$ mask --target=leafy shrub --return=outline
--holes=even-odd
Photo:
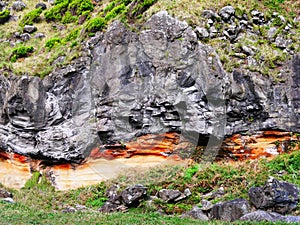
[[[61,38],[57,38],[55,37],[50,39],[46,42],[45,47],[46,47],[50,49],[51,49],[57,44],[61,43],[62,42]]]
[[[114,8],[116,3],[114,1],[112,2],[108,5],[107,5],[103,11],[105,12],[109,12],[110,11]]]
[[[101,17],[96,17],[98,18],[91,19],[87,24],[85,28],[86,28],[86,31],[91,32],[95,32],[100,31],[105,27],[106,23],[105,19]]]
[[[30,52],[31,54],[34,50],[35,49],[31,46],[25,47],[27,46],[20,46],[18,47],[13,49],[11,57],[11,62],[16,62],[16,61],[18,58],[27,57]]]
[[[72,12],[67,11],[63,17],[62,18],[61,22],[65,24],[75,22],[77,18],[70,13]]]
[[[56,0],[55,2],[55,6],[50,9],[50,10],[45,12],[44,15],[46,20],[49,21],[61,21],[62,17],[67,10],[69,4],[69,0]]]
[[[7,20],[8,22],[8,20],[10,16],[10,11],[8,10],[4,10],[0,12],[0,24],[4,24]]]
[[[43,10],[40,8],[36,8],[38,9],[35,9],[24,15],[24,16],[19,23],[20,26],[23,27],[26,25],[31,25],[35,22],[38,22],[40,19],[40,14],[41,14]]]
[[[199,165],[196,164],[192,166],[187,169],[184,174],[184,180],[190,181],[192,178],[196,173],[199,169]]]
[[[78,28],[74,30],[69,33],[64,39],[65,42],[68,42],[76,39],[79,35],[80,29],[82,28]]]
[[[86,1],[78,0],[72,0],[67,9],[71,11],[73,15],[81,15],[85,12],[90,12],[94,10],[94,6],[90,0],[84,0]]]
[[[119,5],[113,8],[111,11],[106,14],[105,19],[107,21],[108,21],[114,18],[118,15],[125,11],[126,7],[124,4],[120,4],[122,5]]]
[[[54,7],[53,7],[45,13],[45,17],[47,21],[60,21],[64,23],[68,23],[75,22],[80,15],[86,15],[93,11],[94,10],[94,6],[91,1],[92,0],[83,0],[85,1],[77,0],[56,0],[55,3]]]

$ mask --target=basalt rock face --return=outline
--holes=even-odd
[[[105,33],[100,33],[85,43],[83,56],[67,67],[57,69],[44,79],[25,76],[0,77],[0,149],[51,161],[80,161],[89,155],[92,148],[99,146],[105,148],[116,145],[128,151],[127,141],[132,143],[136,139],[149,134],[158,134],[153,139],[153,146],[163,142],[168,135],[160,135],[167,133],[178,133],[178,140],[172,140],[172,144],[178,145],[184,140],[194,144],[219,146],[224,136],[247,130],[258,130],[273,129],[291,131],[299,130],[299,116],[300,56],[296,56],[282,68],[282,83],[277,83],[259,74],[236,70],[231,74],[227,74],[223,69],[217,54],[212,48],[200,42],[194,30],[185,23],[172,18],[165,12],[160,12],[151,17],[137,33],[132,32],[119,22],[114,22]]]

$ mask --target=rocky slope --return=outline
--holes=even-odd
[[[165,10],[154,15],[135,32],[118,21],[113,22],[105,32],[97,32],[94,37],[82,42],[82,55],[70,64],[56,69],[43,79],[26,75],[18,76],[12,73],[4,77],[3,69],[0,78],[0,150],[4,152],[23,155],[31,159],[42,160],[46,165],[66,162],[79,163],[89,157],[110,159],[152,155],[162,158],[189,158],[195,155],[194,146],[203,146],[202,154],[209,160],[215,159],[220,149],[230,156],[241,157],[268,155],[300,147],[294,144],[300,139],[297,133],[300,129],[299,119],[300,107],[299,89],[300,83],[300,56],[294,48],[289,48],[289,41],[282,47],[291,55],[290,59],[278,66],[280,73],[276,79],[270,76],[263,75],[260,71],[248,69],[244,66],[255,58],[246,45],[242,47],[245,57],[243,66],[225,72],[222,57],[212,47],[205,43],[205,38],[219,38],[225,42],[233,42],[253,30],[254,25],[267,23],[258,14],[253,15],[252,24],[243,30],[238,29],[247,18],[238,19],[232,7],[225,7],[217,14],[211,11],[205,11],[203,15],[214,23],[214,18],[225,26],[238,22],[232,32],[226,28],[223,33],[210,31],[206,36],[206,28],[193,28],[186,23],[170,16]]]

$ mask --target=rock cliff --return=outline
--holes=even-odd
[[[238,133],[265,130],[276,130],[294,132],[300,131],[299,119],[300,107],[300,55],[296,54],[281,67],[281,82],[276,82],[269,77],[242,69],[237,69],[230,73],[225,72],[218,55],[213,48],[199,41],[195,31],[186,23],[173,18],[164,11],[152,16],[138,32],[131,31],[118,21],[111,24],[106,33],[96,33],[96,36],[85,42],[83,56],[67,66],[57,69],[44,79],[28,76],[0,76],[0,150],[8,152],[12,152],[51,162],[79,162],[89,156],[92,150],[100,152],[110,151],[116,154],[124,150],[128,158],[135,152],[142,155],[148,150],[162,148],[158,153],[165,157],[174,154],[185,156],[191,156],[189,144],[207,146],[205,153],[210,157],[215,157],[225,137]],[[148,148],[143,152],[134,142],[141,144],[146,141]]]

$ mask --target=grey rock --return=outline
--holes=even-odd
[[[210,10],[203,10],[201,14],[202,16],[203,17],[207,19],[215,20],[218,16],[214,11]]]
[[[48,3],[52,5],[54,5],[55,1],[56,0],[48,0]]]
[[[217,37],[218,33],[217,29],[213,26],[212,25],[209,29],[209,32],[210,38],[214,38]]]
[[[251,48],[247,46],[244,45],[241,47],[243,52],[248,55],[253,55],[254,53],[252,49],[253,48]]]
[[[75,209],[78,211],[85,211],[89,209],[86,207],[87,206],[77,204],[76,206],[75,204]]]
[[[119,193],[118,190],[119,189],[118,185],[114,185],[110,188],[107,190],[106,194],[109,198],[107,202],[100,208],[99,209],[100,212],[107,213],[114,212],[118,211],[125,212],[127,211],[128,207],[133,207],[138,206],[138,205],[145,197],[147,193],[147,187],[143,187],[145,186],[139,184],[132,186],[128,187]]]
[[[36,33],[34,37],[34,38],[41,39],[45,38],[47,36],[45,34],[41,33]]]
[[[130,141],[143,134],[159,134],[169,132],[180,132],[180,139],[185,139],[196,145],[200,140],[204,143],[214,143],[206,153],[212,160],[217,153],[224,136],[250,129],[255,130],[278,130],[299,131],[299,72],[300,56],[296,55],[282,66],[281,76],[285,83],[275,84],[271,79],[254,72],[235,70],[230,74],[226,73],[217,54],[214,49],[199,42],[195,31],[186,23],[173,18],[166,12],[161,12],[152,16],[144,25],[139,33],[132,32],[119,22],[113,22],[104,33],[99,32],[97,38],[83,44],[83,56],[75,60],[69,66],[60,66],[43,79],[14,76],[0,76],[0,146],[1,150],[22,154],[51,162],[64,161],[79,162],[88,156],[94,147],[99,146],[104,149],[109,145]],[[173,153],[163,153],[167,155],[178,154],[188,158],[191,153],[179,149],[179,142]],[[248,63],[260,63],[249,56]],[[22,34],[23,37],[30,37],[30,34]],[[254,118],[250,125],[248,118]]]
[[[181,195],[173,200],[174,202],[178,202],[184,199],[185,199],[192,194],[189,188],[187,188],[187,190],[186,188],[182,194],[181,192]]]
[[[20,1],[16,1],[12,3],[12,9],[16,11],[22,11],[25,7],[26,9],[26,4],[24,2]]]
[[[23,29],[23,31],[30,34],[36,31],[37,29],[35,26],[31,25],[25,25]]]
[[[234,200],[222,203],[218,203],[214,205],[211,211],[211,217],[214,219],[218,219],[228,221],[233,221],[237,220],[243,216],[250,212],[250,206],[247,200],[243,199],[236,199]]]
[[[224,189],[225,188],[221,187],[217,190],[215,190],[211,192],[207,193],[203,195],[202,194],[202,198],[209,199],[213,199],[223,196],[225,194]]]
[[[277,221],[281,221],[283,220],[283,216],[280,214],[272,212],[269,212],[261,210],[256,210],[258,211],[251,212],[243,216],[238,220],[245,221],[255,221],[259,222],[266,221],[274,222]]]
[[[209,37],[209,33],[206,28],[201,27],[197,27],[196,26],[195,31],[199,39],[204,39]]]
[[[24,33],[20,35],[21,40],[25,42],[31,39],[31,35],[28,33]]]
[[[292,45],[292,40],[289,40],[285,39],[281,36],[277,36],[275,40],[275,45],[279,48],[283,48],[281,49],[287,48],[291,43]]]
[[[127,188],[121,192],[122,201],[124,202],[126,206],[138,205],[141,200],[146,196],[147,192],[147,188],[140,184],[138,184]]]
[[[275,27],[271,27],[268,32],[268,38],[273,41],[275,36],[277,32],[277,28]]]
[[[64,213],[70,213],[78,211],[74,208],[75,207],[70,206],[65,207],[62,211]]]
[[[45,3],[41,2],[40,2],[36,4],[35,8],[41,8],[43,10],[47,9],[47,5]]]
[[[0,189],[0,198],[13,198],[13,194],[6,190],[2,189]]]
[[[282,222],[295,223],[299,223],[300,221],[300,216],[289,216],[291,215],[283,216],[275,212],[270,212],[261,210],[257,210],[257,211],[252,212],[245,215],[240,218],[239,220],[244,221],[251,221],[260,222],[264,221],[273,222]]]
[[[209,219],[206,214],[204,214],[200,208],[196,206],[194,206],[193,209],[183,214],[181,217],[184,218],[190,217],[191,218],[204,221],[208,221]]]
[[[126,212],[128,209],[125,205],[121,204],[115,204],[108,201],[97,211],[99,211],[103,213],[121,212]]]
[[[15,203],[13,199],[11,197],[8,197],[4,198],[0,198],[0,200],[8,203],[14,204]]]
[[[209,211],[213,208],[213,204],[211,202],[204,199],[202,200],[201,201],[201,205],[202,205],[201,209],[205,211]]]
[[[272,178],[262,187],[254,187],[250,189],[248,193],[251,203],[258,209],[272,210],[278,213],[284,214],[290,212],[296,208],[299,201],[299,189],[294,185],[290,183],[278,181],[278,180]]]
[[[222,8],[219,13],[220,17],[225,21],[227,21],[234,15],[235,11],[235,9],[231,6],[226,6]]]
[[[166,202],[170,202],[174,201],[174,200],[182,195],[182,194],[179,190],[167,189],[163,189],[158,192],[158,197],[164,201]]]
[[[7,5],[7,2],[5,1],[0,1],[0,11],[3,11]]]

